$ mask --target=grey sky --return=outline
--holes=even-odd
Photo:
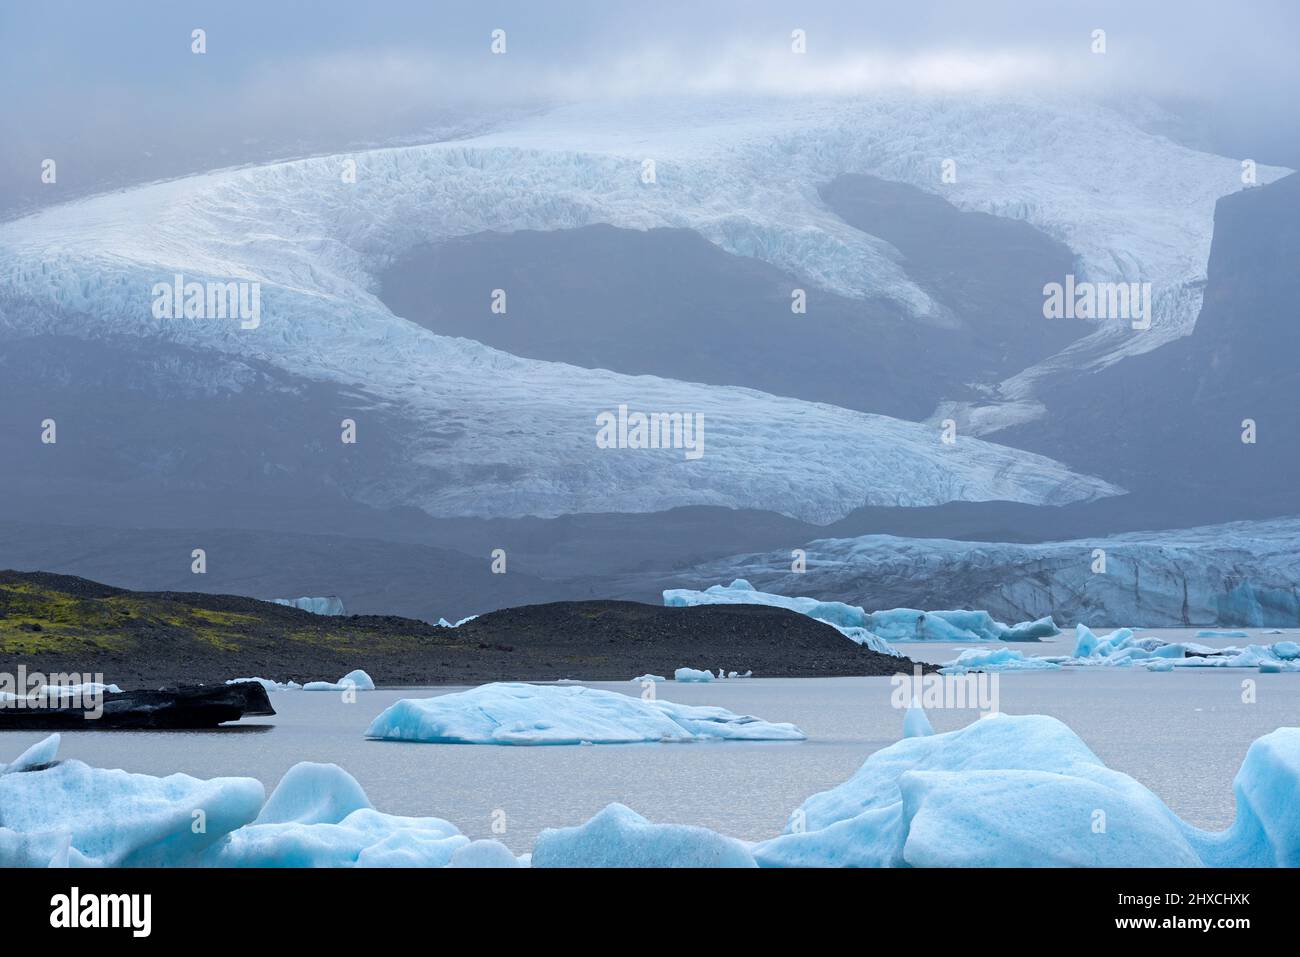
[[[1270,162],[1300,166],[1295,100],[1300,90],[1300,5],[1291,0],[1116,2],[1075,3],[1028,0],[786,3],[728,0],[634,4],[585,2],[441,3],[424,0],[382,0],[367,4],[326,0],[101,3],[48,0],[40,4],[0,4],[0,78],[8,95],[0,123],[0,211],[50,200],[35,178],[41,158],[59,157],[64,196],[143,178],[489,124],[514,105],[598,95],[661,95],[677,93],[865,93],[882,84],[1077,90],[1082,95],[1143,96],[1170,102],[1184,110],[1200,146]],[[492,57],[487,46],[494,27],[508,31],[509,55]],[[808,57],[789,56],[790,30],[807,30]],[[1107,56],[1089,54],[1091,30],[1107,30]],[[208,53],[190,53],[190,30],[206,29]]]

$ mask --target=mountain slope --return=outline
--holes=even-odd
[[[784,609],[752,607],[678,609],[627,602],[593,601],[542,604],[500,610],[453,628],[389,616],[326,617],[249,598],[176,592],[132,592],[69,576],[0,571],[0,669],[13,674],[20,663],[31,673],[102,673],[107,681],[129,687],[180,682],[219,683],[233,677],[267,677],[276,680],[333,680],[355,668],[363,668],[380,684],[476,683],[497,680],[555,680],[576,676],[589,680],[625,681],[650,671],[670,675],[677,666],[758,672],[773,677],[910,673],[912,661],[879,654],[846,638],[837,629]]]

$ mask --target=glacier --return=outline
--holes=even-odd
[[[1012,621],[1053,616],[1060,621],[1135,621],[1149,627],[1225,626],[1260,627],[1300,626],[1300,516],[1183,529],[1124,533],[1111,536],[1027,544],[874,535],[816,540],[800,545],[807,555],[807,570],[801,574],[791,573],[789,549],[730,556],[672,573],[674,581],[727,580],[740,575],[765,592],[790,593],[814,587],[827,598],[856,604],[868,595],[878,602],[914,605],[931,600],[987,610],[995,618]],[[1100,550],[1105,556],[1105,572],[1092,571]]]
[[[806,735],[791,723],[772,723],[716,707],[689,706],[656,699],[652,700],[576,685],[532,685],[520,683],[492,683],[469,690],[426,699],[402,699],[385,709],[370,725],[365,735],[372,739],[437,743],[517,745],[563,745],[650,742],[695,742],[711,740],[804,740]]]
[[[649,382],[517,360],[467,342],[439,339],[393,317],[374,296],[376,271],[416,245],[485,231],[548,230],[602,223],[625,228],[690,227],[728,252],[763,259],[812,285],[851,297],[885,296],[925,322],[949,323],[944,309],[907,276],[902,257],[889,243],[846,225],[823,205],[816,188],[842,173],[866,173],[939,193],[961,209],[1026,220],[1075,252],[1081,281],[1151,281],[1156,292],[1152,329],[1135,336],[1122,324],[1104,323],[1059,358],[1000,385],[1000,399],[963,417],[976,435],[1001,403],[1033,414],[1032,382],[1048,372],[1147,351],[1190,330],[1198,312],[1217,198],[1242,188],[1238,161],[1188,149],[1144,131],[1116,110],[1072,98],[992,97],[953,98],[895,94],[853,99],[749,100],[714,97],[569,104],[537,116],[511,117],[490,133],[455,141],[363,151],[203,174],[70,203],[0,226],[0,275],[7,276],[0,314],[16,333],[61,332],[93,338],[109,332],[163,338],[264,358],[301,372],[370,389],[381,401],[409,401],[436,415],[456,393],[471,407],[490,393],[472,374],[490,375],[495,385],[521,378],[549,402],[535,417],[592,415],[629,390],[659,408],[703,411],[721,423],[744,390],[714,390],[722,408],[704,407],[682,383],[649,395]],[[197,279],[260,281],[269,319],[247,334],[212,326],[151,321],[146,291],[178,272]],[[882,468],[859,492],[914,494],[919,483],[890,482],[894,470]],[[402,372],[413,362],[438,369],[445,382],[417,384]],[[496,401],[516,425],[528,419],[509,388]],[[853,429],[830,430],[822,449],[853,448]],[[425,489],[419,497],[425,509],[446,510],[453,500]],[[944,158],[958,163],[957,183],[943,184],[938,173]],[[477,409],[451,419],[487,429],[492,423]],[[576,471],[563,473],[568,497],[586,491]],[[453,448],[464,459],[484,448],[463,436]],[[1257,180],[1265,185],[1288,171],[1260,165]],[[501,513],[511,505],[507,489],[482,514]],[[656,160],[656,183],[641,182],[641,163]],[[356,161],[357,182],[340,182],[345,160]],[[788,415],[817,416],[817,406],[796,402]],[[1110,145],[1118,141],[1134,160],[1117,165]],[[518,455],[535,468],[547,465],[533,448]],[[486,441],[520,432],[502,426],[482,434]],[[583,510],[557,494],[549,508]],[[564,384],[585,392],[564,403]],[[793,443],[798,429],[772,430]]]
[[[330,616],[340,616],[345,614],[343,603],[339,598],[331,596],[329,597],[302,597],[295,599],[279,598],[271,599],[272,603],[308,611],[315,614]]]
[[[862,172],[940,192],[960,208],[1026,220],[1071,247],[1081,280],[1151,280],[1157,293],[1153,328],[1138,335],[1107,322],[1057,358],[1077,368],[1148,350],[1191,329],[1199,305],[1217,198],[1241,187],[1238,164],[1144,132],[1116,111],[1081,101],[979,97],[962,100],[894,95],[801,102],[700,99],[568,105],[539,116],[507,119],[499,129],[477,137],[213,172],[79,200],[0,225],[0,330],[6,336],[136,337],[253,359],[355,391],[375,406],[409,418],[411,460],[352,494],[376,508],[412,504],[433,515],[544,516],[601,511],[654,511],[688,505],[761,508],[823,525],[862,505],[926,505],[958,500],[1058,504],[1116,494],[1120,489],[1044,458],[979,441],[969,425],[956,445],[941,444],[933,427],[726,387],[624,375],[514,357],[467,340],[439,337],[391,313],[375,296],[377,272],[417,245],[489,230],[557,229],[603,222],[624,228],[689,227],[734,254],[765,259],[811,285],[846,295],[890,298],[924,321],[944,325],[952,318],[910,279],[894,247],[845,224],[824,207],[816,188],[842,172]],[[688,410],[704,415],[711,436],[705,457],[689,464],[665,450],[615,455],[594,446],[594,416],[630,400],[648,410]],[[259,282],[264,315],[258,329],[240,330],[237,323],[153,319],[149,299],[151,286],[180,273],[195,281]],[[989,405],[1032,403],[1029,385],[1001,385]],[[937,164],[951,156],[962,170],[955,184],[940,184]],[[1110,142],[1125,142],[1134,162],[1116,166]],[[657,182],[641,183],[641,160],[657,159]],[[357,183],[339,181],[346,159],[357,161]],[[1261,184],[1286,171],[1260,166]],[[437,377],[413,376],[412,369],[438,369]]]

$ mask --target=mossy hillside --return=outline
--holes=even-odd
[[[51,576],[18,577],[18,573],[0,573],[0,655],[75,654],[82,652],[139,652],[159,645],[193,644],[196,651],[237,652],[270,640],[295,642],[341,653],[400,649],[420,637],[416,634],[429,628],[422,622],[407,622],[412,628],[394,630],[388,625],[352,624],[366,619],[331,619],[254,600],[217,596],[127,592],[114,589],[77,587],[84,580]],[[242,610],[204,607],[196,602],[245,605]]]

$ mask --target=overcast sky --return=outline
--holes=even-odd
[[[0,80],[7,95],[0,111],[0,210],[44,200],[35,178],[42,158],[58,156],[66,193],[217,166],[491,123],[512,107],[582,97],[693,94],[866,94],[878,88],[1056,90],[1090,96],[1146,97],[1178,104],[1208,147],[1261,161],[1299,166],[1300,4],[1297,0],[1069,2],[1038,0],[931,0],[780,3],[757,0],[657,0],[653,3],[582,2],[442,3],[431,0],[255,0],[188,3],[43,0],[39,3],[0,3]],[[790,31],[807,31],[807,56],[790,56]],[[1107,53],[1099,58],[1088,50],[1093,29],[1106,30]],[[490,54],[490,33],[507,30],[508,55]],[[191,54],[191,30],[206,30],[207,54]]]

